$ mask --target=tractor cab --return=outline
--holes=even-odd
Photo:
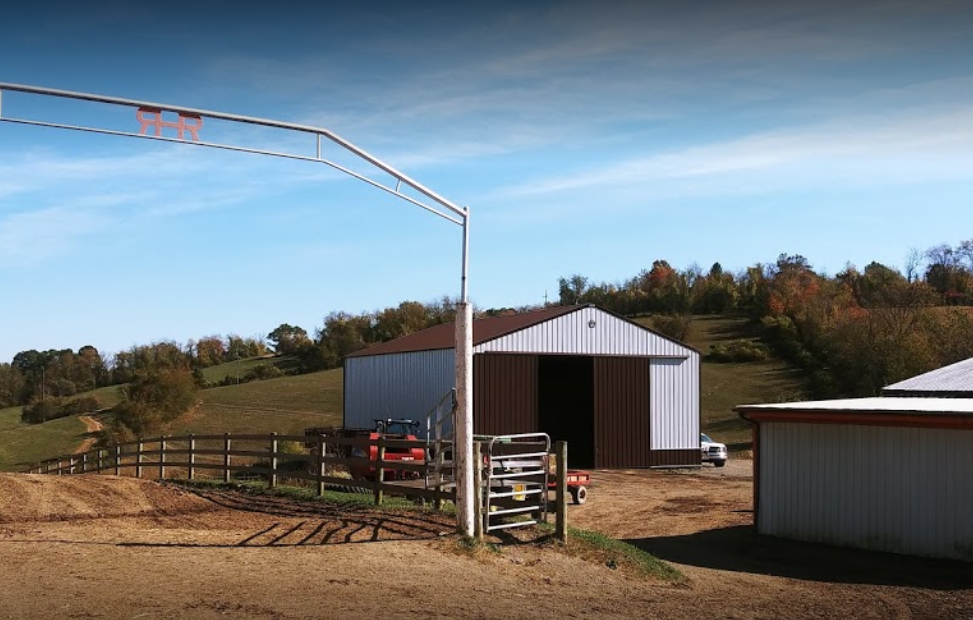
[[[411,419],[389,419],[374,419],[374,432],[389,438],[415,439],[419,429],[419,422]]]

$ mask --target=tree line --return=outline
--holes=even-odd
[[[715,361],[758,359],[766,346],[806,371],[813,394],[820,397],[872,395],[888,384],[973,355],[973,239],[954,246],[944,245],[910,253],[903,270],[873,262],[860,270],[851,264],[834,275],[816,272],[804,256],[783,254],[773,263],[758,263],[734,273],[715,263],[706,272],[696,265],[678,270],[662,259],[624,281],[598,284],[579,274],[559,278],[557,305],[593,303],[624,316],[652,316],[656,329],[677,338],[686,338],[693,315],[738,313],[749,317],[761,342],[741,342],[739,347],[708,352]],[[141,419],[158,421],[166,418],[174,400],[184,404],[192,399],[153,391],[160,383],[186,393],[208,386],[202,377],[202,368],[272,352],[292,360],[286,372],[303,373],[339,367],[347,354],[455,319],[456,301],[446,297],[430,303],[407,301],[379,311],[358,313],[332,312],[312,335],[302,327],[283,323],[262,338],[208,336],[185,343],[159,342],[104,356],[89,344],[77,350],[22,351],[9,363],[0,364],[0,407],[31,405],[53,399],[72,412],[66,401],[74,395],[104,386],[123,385],[129,414],[116,416],[136,433]],[[543,307],[539,305],[475,311],[477,316],[499,315]],[[57,407],[39,407],[41,420],[57,415]],[[152,412],[130,404],[155,402]],[[271,378],[281,373],[254,373],[253,379]]]
[[[695,265],[679,271],[661,259],[631,279],[618,283],[593,283],[580,274],[559,279],[559,304],[594,303],[625,316],[654,315],[656,328],[675,337],[685,337],[693,315],[737,313],[749,316],[762,342],[807,373],[811,395],[822,398],[876,395],[887,385],[973,356],[973,239],[955,246],[939,245],[922,252],[911,250],[903,271],[874,261],[861,269],[849,264],[833,276],[815,271],[804,256],[783,254],[773,263],[757,264],[736,273],[725,272],[718,262],[705,272]],[[724,350],[714,352],[717,359],[728,353]],[[759,348],[749,348],[759,356]]]
[[[160,359],[183,365],[198,377],[203,368],[231,361],[262,355],[269,351],[263,338],[247,338],[231,335],[225,338],[218,336],[209,336],[190,341],[183,345],[168,341],[136,346],[107,357],[88,344],[75,351],[70,349],[39,351],[29,350],[16,353],[11,363],[0,363],[0,408],[30,404],[51,399],[66,399],[97,388],[130,383],[142,371],[157,364]]]

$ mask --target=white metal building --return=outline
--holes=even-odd
[[[882,391],[882,396],[969,398],[973,396],[973,357],[899,382],[885,387]]]
[[[652,330],[594,306],[569,306],[474,321],[473,331],[474,357],[474,431],[490,435],[545,431],[555,439],[569,441],[572,465],[606,467],[696,466],[700,463],[699,443],[700,352]],[[441,325],[357,352],[345,358],[344,423],[347,427],[371,427],[374,419],[392,417],[420,419],[452,388],[454,380],[454,325]]]
[[[754,516],[758,533],[814,542],[907,554],[973,561],[973,399],[876,397],[844,400],[739,406],[735,410],[752,424],[754,460]]]

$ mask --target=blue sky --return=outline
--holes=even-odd
[[[471,6],[445,2],[279,3],[258,6],[212,2],[183,6],[125,2],[43,3],[5,8],[0,25],[0,81],[162,102],[326,127],[472,211],[470,295],[479,307],[519,306],[556,296],[558,277],[581,273],[596,281],[622,281],[662,257],[677,267],[718,262],[731,271],[796,252],[827,273],[874,260],[901,267],[909,250],[973,238],[973,8],[966,2],[843,3],[490,2]],[[331,310],[359,312],[459,293],[460,228],[324,166],[201,148],[0,123],[0,361],[26,349],[97,347],[106,353],[167,338],[182,342],[210,334],[262,336],[284,321],[314,331]],[[4,92],[2,115],[137,131],[134,110]],[[314,154],[308,138],[212,121],[205,124],[203,139]],[[325,154],[347,164],[355,160],[332,149]]]

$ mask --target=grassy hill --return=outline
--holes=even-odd
[[[201,405],[197,411],[175,422],[167,432],[171,434],[195,433],[252,432],[302,433],[305,427],[341,424],[342,406],[342,373],[341,369],[323,372],[204,390],[200,392]],[[85,425],[75,416],[33,425],[20,422],[21,406],[0,410],[0,471],[15,471],[39,460],[72,453],[87,437]],[[227,376],[241,377],[258,364],[273,364],[286,367],[290,360],[277,358],[251,358],[204,369],[206,381],[217,382]],[[98,397],[103,406],[110,407],[118,403],[122,397],[118,386],[109,386],[86,393]],[[110,413],[96,416],[107,424]]]
[[[21,407],[0,409],[0,471],[13,471],[23,469],[27,464],[62,454],[70,454],[86,438],[86,426],[76,417],[64,418],[37,425],[24,424],[20,422]]]
[[[207,434],[229,432],[246,432],[259,433],[275,431],[280,433],[301,434],[305,427],[339,425],[342,419],[343,395],[343,373],[341,369],[327,371],[248,383],[239,385],[207,389],[200,392],[202,403],[197,412],[174,424],[170,431],[174,434],[188,433]]]
[[[286,357],[261,356],[229,362],[206,368],[202,370],[203,378],[210,383],[217,383],[228,377],[241,378],[257,366],[266,365],[273,365],[284,371],[296,366],[297,362],[294,358]]]

